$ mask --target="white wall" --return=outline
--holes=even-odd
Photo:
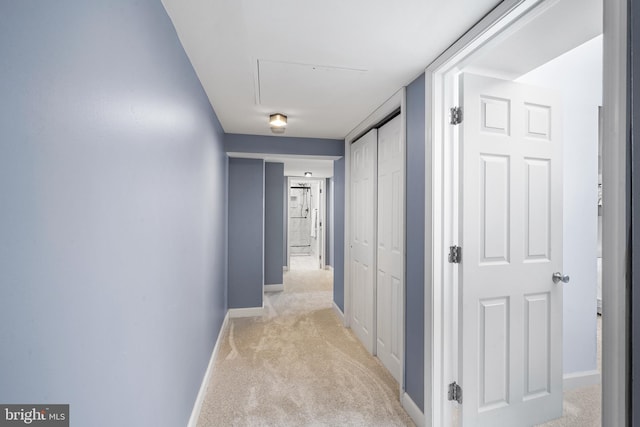
[[[563,115],[564,151],[564,181],[563,185],[564,203],[564,231],[563,272],[571,277],[570,284],[564,285],[564,374],[596,370],[596,304],[597,282],[596,262],[597,254],[597,193],[598,171],[598,106],[602,104],[602,37],[600,36],[559,57],[519,78],[519,82],[556,89],[561,95],[564,103]]]

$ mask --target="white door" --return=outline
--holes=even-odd
[[[561,105],[558,97],[546,90],[496,79],[466,74],[461,77],[460,87],[463,120],[460,126],[461,172],[461,270],[459,294],[460,356],[459,377],[462,390],[462,420],[464,426],[528,426],[562,416],[562,283],[555,284],[551,276],[562,269],[562,162]]]
[[[404,145],[401,136],[401,116],[397,117],[378,129],[378,211],[377,234],[377,297],[376,330],[377,334],[376,347],[377,356],[398,382],[401,383],[402,369],[401,356],[403,316],[404,262]]]
[[[375,258],[376,196],[375,189],[377,153],[377,131],[373,129],[351,145],[351,204],[350,208],[351,234],[350,266],[351,300],[351,327],[368,351],[374,354],[375,328],[374,320],[375,298]]]

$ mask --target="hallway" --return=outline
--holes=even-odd
[[[197,426],[298,426],[302,425],[397,426],[413,426],[412,421],[402,408],[398,399],[398,385],[377,359],[369,355],[350,330],[343,327],[332,309],[332,273],[325,270],[300,272],[286,272],[284,281],[285,291],[265,294],[266,315],[261,318],[230,319],[229,327],[224,335]]]

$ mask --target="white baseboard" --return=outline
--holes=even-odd
[[[344,315],[342,311],[337,305],[334,301],[333,303],[333,307],[334,311],[340,320],[343,325],[345,324],[345,320]]]
[[[601,373],[597,370],[590,371],[585,371],[568,374],[563,375],[563,387],[564,391],[601,383]]]
[[[289,267],[287,266],[283,266],[283,271],[288,271],[289,269]]]
[[[277,292],[284,291],[284,285],[282,284],[267,284],[269,285],[264,285],[264,292]]]
[[[406,411],[416,425],[416,427],[425,427],[425,415],[406,392],[402,394],[401,401],[402,406]]]
[[[334,270],[334,268],[330,265],[325,265],[325,269],[333,272]]]
[[[240,308],[229,309],[228,312],[229,318],[233,318],[256,317],[261,317],[265,312],[264,304],[262,307],[258,307]]]
[[[228,311],[221,326],[221,327],[206,370],[190,417],[188,423],[188,427],[196,427],[208,386],[218,352],[220,347],[220,343],[228,326],[230,316]]]

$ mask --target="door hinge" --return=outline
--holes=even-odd
[[[461,261],[461,247],[457,246],[450,246],[450,251],[448,257],[448,262],[451,263],[460,263]]]
[[[455,401],[459,403],[460,404],[462,404],[462,390],[460,386],[455,382],[452,383],[448,385],[448,400],[451,401]]]
[[[450,109],[451,115],[451,119],[450,124],[452,125],[456,125],[461,123],[463,119],[462,112],[462,108],[460,107],[454,107]]]

